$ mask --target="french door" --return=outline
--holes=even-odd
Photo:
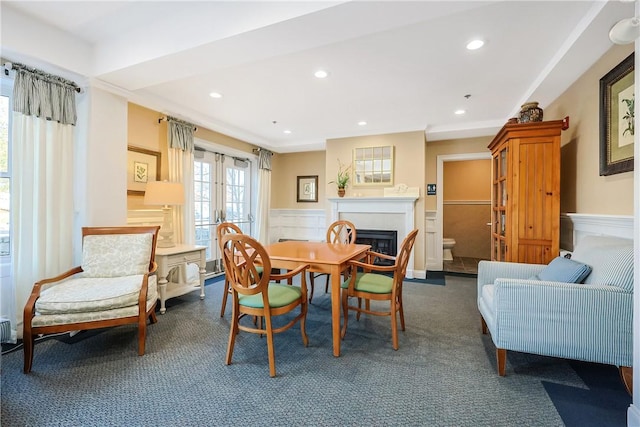
[[[196,244],[207,246],[207,275],[216,274],[222,272],[222,262],[216,235],[216,226],[222,222],[231,222],[237,225],[245,234],[252,234],[253,220],[251,205],[252,169],[250,160],[207,151],[196,151],[194,163],[194,178],[195,228]]]

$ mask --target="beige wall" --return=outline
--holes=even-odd
[[[314,151],[312,152],[306,152],[279,154],[277,152],[272,158],[272,169],[271,182],[272,186],[271,199],[271,209],[325,209],[327,205],[326,200],[326,182],[330,180],[326,179],[325,166],[326,153],[323,151]],[[313,176],[318,175],[318,203],[308,202],[297,203],[297,176]]]
[[[128,104],[127,135],[127,141],[128,145],[159,152],[161,157],[161,179],[168,179],[167,126],[167,122],[162,122],[158,123],[158,119],[163,116],[159,112],[131,103]],[[134,195],[127,196],[127,210],[140,209],[148,209],[151,208],[143,204],[144,196]]]
[[[443,202],[455,200],[490,200],[491,196],[491,160],[486,160],[473,160],[444,162],[443,167],[443,179],[444,183],[443,194]]]
[[[599,176],[599,80],[625,58],[633,52],[634,44],[622,46],[614,46],[595,64],[578,79],[555,101],[544,109],[544,120],[562,119],[566,116],[570,116],[570,127],[562,135],[561,212],[629,215],[633,215],[633,171],[609,176]]]
[[[129,102],[128,106],[127,129],[128,145],[143,148],[161,153],[161,179],[168,179],[168,158],[167,121],[157,121],[165,114]],[[199,127],[193,137],[226,146],[250,153],[256,146],[214,131]],[[142,203],[145,196],[127,196],[127,210],[144,209],[150,208]]]
[[[442,155],[474,153],[489,152],[487,147],[493,138],[492,136],[474,138],[456,139],[440,141],[427,141],[426,146],[425,162],[426,166],[426,172],[425,177],[426,183],[436,183],[437,177],[437,156]],[[436,195],[426,196],[425,207],[426,210],[436,210]],[[437,191],[442,191],[442,189],[437,189]]]
[[[489,202],[491,197],[491,160],[473,160],[444,162],[443,167],[443,237],[456,239],[456,244],[452,252],[455,257],[469,257],[483,259],[490,259],[490,229],[486,224],[491,221],[491,207]]]
[[[348,164],[352,162],[353,149],[363,147],[394,146],[394,185],[402,183],[412,187],[419,187],[421,196],[416,202],[415,211],[415,222],[414,226],[420,230],[414,248],[415,270],[425,270],[425,234],[424,203],[425,185],[424,181],[425,171],[425,165],[423,161],[425,157],[425,139],[423,130],[399,133],[332,139],[326,141],[326,172],[327,182],[335,178],[338,168],[338,159],[343,163]],[[346,197],[371,197],[382,196],[384,186],[377,187],[355,187],[350,184],[346,192]],[[326,183],[326,197],[337,197],[337,190],[335,184]],[[327,215],[331,214],[327,210]]]

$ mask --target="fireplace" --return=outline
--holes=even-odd
[[[356,229],[356,239],[355,243],[371,245],[371,250],[377,252],[395,257],[397,254],[397,230],[384,230],[362,229]],[[393,265],[392,261],[384,259],[376,259],[374,264],[379,265]]]

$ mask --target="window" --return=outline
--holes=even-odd
[[[10,210],[11,170],[11,146],[12,98],[12,79],[2,78],[1,82],[0,103],[0,316],[12,319],[16,318],[15,294],[13,286],[11,260],[11,233]],[[15,324],[11,324],[12,334],[10,342],[15,342]]]
[[[194,185],[195,237],[197,245],[207,246],[207,274],[217,273],[222,271],[221,257],[216,239],[216,228],[219,223],[226,221],[235,223],[246,234],[252,234],[253,220],[251,200],[252,178],[252,163],[248,160],[206,151],[196,151],[197,155],[194,161]]]
[[[10,254],[10,159],[10,142],[9,138],[10,120],[10,96],[5,94],[4,88],[0,100],[0,257],[8,257]]]

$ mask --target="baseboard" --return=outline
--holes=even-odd
[[[632,404],[629,408],[627,414],[627,425],[630,426],[640,426],[640,409],[639,407]]]

